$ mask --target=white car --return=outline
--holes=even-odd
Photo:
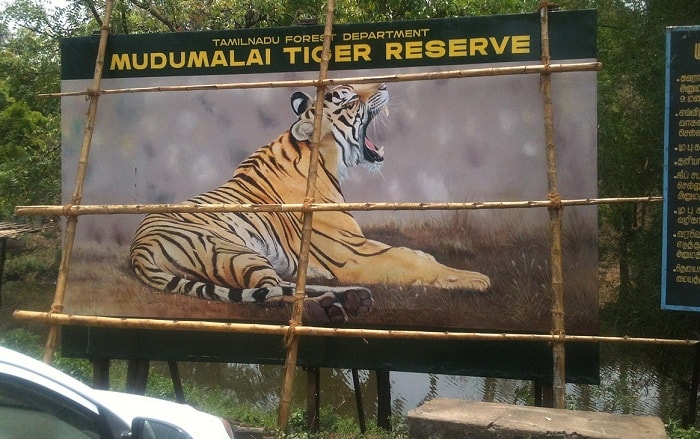
[[[143,396],[94,389],[56,369],[35,359],[0,346],[0,438],[27,439],[46,438],[67,439],[230,439],[234,437],[229,423],[223,419],[197,410],[191,406]]]

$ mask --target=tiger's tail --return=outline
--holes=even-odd
[[[147,277],[135,266],[136,275],[146,284],[161,291],[229,303],[248,303],[262,305],[268,305],[293,302],[296,288],[295,284],[288,282],[282,282],[278,285],[249,288],[230,288],[203,281],[191,280],[176,275],[160,272],[157,276],[152,273]],[[372,308],[373,300],[370,290],[363,287],[337,287],[317,285],[306,285],[305,290],[307,296],[304,305],[308,317],[315,321],[326,321],[334,323],[341,323],[347,321],[350,316],[358,316],[366,314]]]

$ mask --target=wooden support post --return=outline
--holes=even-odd
[[[543,387],[541,381],[539,380],[534,380],[533,383],[534,405],[536,407],[542,407],[542,391]]]
[[[130,393],[142,395],[145,394],[150,365],[149,360],[128,360],[127,373],[126,391]]]
[[[360,385],[358,370],[354,368],[352,370],[352,374],[354,390],[356,402],[358,418],[361,433],[364,434],[366,431],[366,422],[363,403],[362,392]]]
[[[554,406],[554,396],[553,387],[551,386],[544,386],[542,389],[542,407],[553,408]]]
[[[110,367],[110,359],[103,359],[93,358],[91,360],[93,367],[93,388],[107,390],[109,389]]]
[[[377,425],[381,428],[388,431],[392,430],[391,423],[391,401],[390,378],[390,371],[387,369],[380,369],[375,371],[377,378],[377,396],[378,400],[377,411]]]
[[[311,432],[315,433],[319,431],[320,425],[319,423],[320,419],[320,368],[316,367],[307,368],[307,414],[306,412],[307,429]]]
[[[6,258],[7,238],[0,238],[0,308],[2,308],[2,286],[4,273],[4,269]]]
[[[686,428],[695,425],[697,417],[697,412],[698,390],[700,382],[700,344],[695,346],[694,353],[694,360],[689,392],[689,401],[688,414],[683,426]],[[696,316],[696,323],[697,333],[700,334],[700,316]]]
[[[553,395],[552,388],[551,384],[547,385],[544,385],[541,380],[536,380],[533,382],[534,400],[534,405],[537,407],[542,407],[553,408]]]
[[[696,345],[695,350],[694,348],[695,355],[693,371],[690,384],[689,405],[687,420],[684,424],[685,428],[695,425],[697,417],[697,409],[698,393],[700,370],[700,345]]]
[[[176,361],[168,361],[169,372],[171,376],[171,380],[173,384],[176,401],[180,403],[185,403],[185,399],[184,392],[178,366]]]

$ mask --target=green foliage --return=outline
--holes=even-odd
[[[60,104],[57,99],[41,98],[37,94],[59,91],[59,79],[60,63],[58,47],[59,38],[66,35],[56,33],[53,29],[59,26],[57,21],[50,17],[37,5],[30,5],[21,0],[0,12],[0,29],[13,29],[0,37],[0,76],[15,99],[28,105],[32,110],[37,111],[50,118],[58,118]]]
[[[170,32],[286,26],[315,21],[321,23],[325,20],[325,3],[317,0],[208,0],[202,1],[180,0],[129,0],[115,3],[111,26],[115,33],[126,34],[156,32]],[[389,0],[378,2],[371,0],[361,0],[356,2],[343,1],[336,4],[336,22],[370,22],[472,15],[486,15],[537,11],[538,0],[503,0],[496,2],[485,0]],[[48,12],[36,0],[14,0],[5,12],[8,18],[37,34],[50,37],[87,34],[99,28],[104,12],[104,5],[90,0],[84,2],[72,1],[65,7]]]
[[[700,439],[700,430],[693,427],[686,429],[681,427],[678,422],[673,421],[665,425],[669,439]]]
[[[76,379],[89,385],[92,383],[93,369],[90,360],[65,357],[63,357],[59,354],[56,355],[52,366],[53,366]]]
[[[360,0],[356,2],[341,2],[337,3],[336,15],[339,22],[369,22],[451,17],[477,15],[487,15],[521,13],[529,13],[537,11],[539,2],[535,0],[518,1],[514,0],[502,0],[497,2],[485,0],[439,0],[435,1],[415,0],[388,0],[379,2],[372,0]]]
[[[665,26],[697,24],[700,20],[700,3],[693,0],[664,0],[628,1],[593,0],[589,1],[562,1],[557,3],[566,8],[594,7],[598,14],[598,57],[604,67],[599,74],[599,102],[598,109],[599,131],[598,156],[599,196],[604,197],[640,197],[661,195],[663,178],[664,69],[665,51]],[[616,299],[608,308],[611,319],[605,319],[611,332],[632,335],[652,335],[683,336],[684,318],[677,319],[660,313],[661,242],[662,206],[646,204],[618,204],[600,207],[602,270],[619,273],[619,284],[614,292]]]
[[[290,417],[287,434],[279,435],[287,439],[321,439],[326,438],[333,439],[361,437],[379,439],[399,439],[408,437],[406,426],[402,419],[392,419],[392,431],[386,431],[370,422],[367,423],[367,431],[363,434],[360,433],[359,425],[357,420],[351,417],[339,415],[333,407],[327,406],[321,407],[319,431],[314,433],[308,431],[306,424],[306,411],[301,409],[294,410]]]
[[[615,2],[598,2],[600,26],[599,31],[600,59],[605,67],[600,73],[599,90],[599,118],[600,122],[599,159],[600,191],[603,197],[628,197],[661,194],[663,155],[663,68],[664,52],[663,23],[652,23],[640,10]],[[609,248],[621,265],[619,303],[628,303],[634,297],[658,298],[656,292],[660,283],[660,271],[648,267],[660,267],[660,212],[656,206],[622,204],[601,209],[601,220],[614,229],[616,245]],[[654,305],[658,308],[659,301],[655,300]],[[650,261],[650,256],[657,259]]]
[[[0,345],[10,349],[12,349],[34,358],[40,358],[43,350],[43,348],[40,342],[40,336],[24,328],[16,328],[9,330],[4,330],[0,335]]]
[[[40,36],[20,27],[13,32],[6,32],[0,39],[0,195],[0,220],[11,218],[15,205],[38,204],[56,204],[60,190],[59,106],[57,100],[37,98],[38,93],[58,90],[58,72],[57,43],[49,44]],[[0,20],[0,29],[11,29],[10,23]]]
[[[56,227],[48,227],[41,232],[24,235],[20,244],[22,248],[8,252],[3,275],[3,281],[52,281],[56,279],[60,259],[59,232]]]

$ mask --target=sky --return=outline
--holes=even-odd
[[[47,4],[48,3],[53,7],[65,7],[68,3],[68,1],[66,0],[47,0]],[[40,0],[43,1],[45,0]]]

